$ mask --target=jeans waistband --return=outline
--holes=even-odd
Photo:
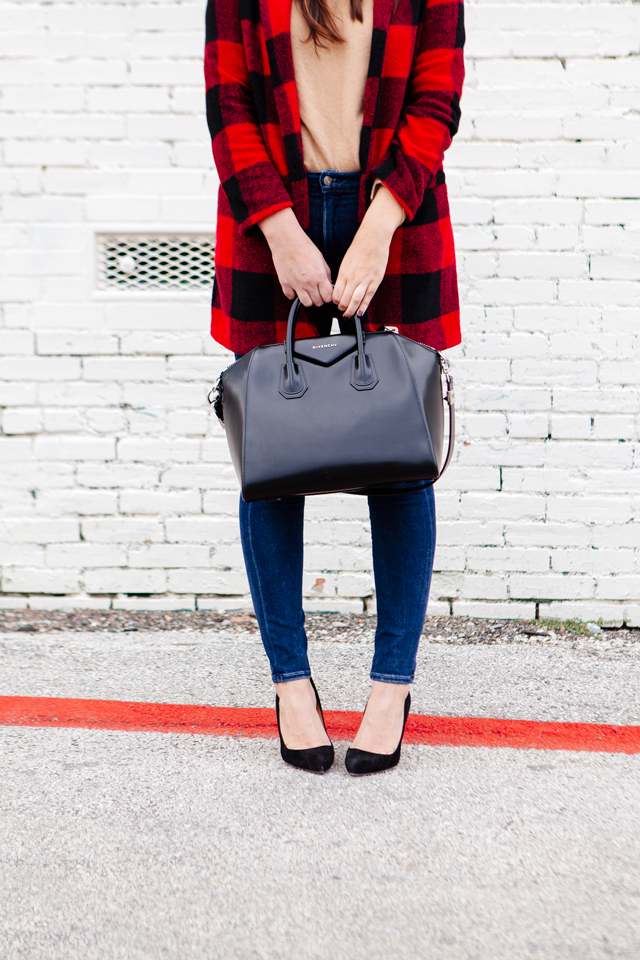
[[[356,194],[359,192],[362,175],[360,171],[344,172],[329,169],[321,171],[308,173],[307,178],[309,190],[319,194],[329,194],[338,192],[343,193],[352,193]]]

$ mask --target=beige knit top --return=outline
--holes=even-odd
[[[300,112],[304,162],[306,169],[311,172],[331,169],[344,172],[360,170],[359,146],[363,117],[364,94],[369,62],[373,27],[373,0],[362,0],[363,24],[350,18],[350,0],[329,0],[336,23],[345,42],[341,44],[326,42],[324,48],[316,48],[312,40],[305,42],[309,36],[309,31],[296,0],[291,1],[291,30],[293,61]]]

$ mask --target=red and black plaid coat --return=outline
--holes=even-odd
[[[363,218],[375,177],[380,178],[405,209],[407,218],[393,237],[385,276],[369,307],[370,330],[385,324],[397,326],[402,334],[442,350],[460,342],[459,309],[454,246],[442,160],[460,121],[459,101],[463,82],[463,3],[459,0],[374,0],[374,23],[360,146],[362,176],[359,217]],[[280,288],[268,244],[256,223],[279,210],[291,206],[304,229],[309,225],[309,207],[291,43],[290,18],[292,0],[209,0],[206,17],[206,56],[207,116],[220,183],[215,261],[216,271],[212,308],[212,336],[235,353],[284,340],[289,302]],[[314,327],[300,322],[299,336],[313,336]]]

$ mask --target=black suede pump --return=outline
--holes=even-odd
[[[345,759],[345,766],[349,774],[353,776],[361,776],[385,771],[394,767],[399,763],[401,752],[401,746],[412,699],[408,692],[404,707],[404,721],[400,740],[396,749],[392,754],[379,754],[350,747],[347,751]]]
[[[280,728],[280,701],[276,693],[276,712],[280,742],[281,755],[283,760],[294,767],[318,774],[324,774],[332,765],[334,761],[334,749],[333,744],[298,750],[290,749],[285,745]],[[312,678],[309,678],[316,697],[316,706],[326,730],[320,699]]]

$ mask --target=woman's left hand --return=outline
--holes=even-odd
[[[388,260],[390,244],[395,231],[404,219],[405,214],[399,203],[387,189],[380,186],[341,264],[333,293],[333,301],[345,317],[351,317],[357,312],[361,317],[368,307],[384,276]]]

